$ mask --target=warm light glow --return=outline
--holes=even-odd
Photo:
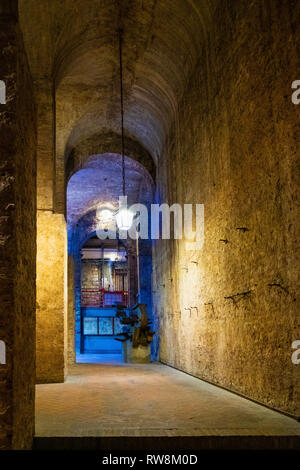
[[[112,216],[112,212],[110,210],[106,209],[105,208],[102,212],[101,210],[101,215],[103,218],[103,220],[110,220]]]
[[[111,210],[107,209],[103,209],[103,210],[98,211],[98,218],[99,228],[106,230],[108,229],[111,223],[113,217],[113,213]]]
[[[133,219],[134,215],[131,211],[126,208],[121,208],[116,215],[116,219],[119,230],[129,230],[132,224]]]
[[[110,259],[112,262],[116,261],[118,257],[117,253],[111,253],[110,255]]]

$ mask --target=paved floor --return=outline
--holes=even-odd
[[[267,436],[300,436],[300,424],[292,419],[183,373],[161,364],[138,365],[112,364],[77,364],[64,384],[47,384],[37,385],[36,394],[36,437],[66,436],[70,437],[111,436]]]

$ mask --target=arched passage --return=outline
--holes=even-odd
[[[114,326],[114,312],[109,301],[119,302],[120,295],[128,308],[137,302],[138,274],[140,278],[141,288],[139,301],[146,304],[149,316],[151,317],[152,305],[151,285],[152,265],[151,240],[139,240],[139,264],[137,264],[137,252],[136,241],[129,238],[120,240],[117,232],[115,240],[100,240],[97,236],[97,229],[99,225],[99,210],[105,208],[113,213],[118,207],[118,199],[122,192],[121,156],[117,154],[108,153],[92,155],[81,161],[79,170],[71,175],[67,188],[67,212],[69,264],[68,357],[69,364],[91,360],[87,354],[93,354],[92,361],[104,362],[108,356],[121,359],[121,345],[115,339],[117,333],[114,327],[107,337],[102,332],[102,324],[108,325],[109,320]],[[153,181],[147,169],[134,159],[127,156],[125,160],[126,192],[129,206],[136,203],[144,204],[148,209],[153,201]],[[114,250],[123,261],[118,263],[109,261],[109,254]],[[121,273],[126,279],[126,286],[120,290],[117,277]],[[127,255],[121,256],[121,245],[125,250]]]
[[[6,344],[6,364],[0,364],[0,448],[30,448],[34,431],[34,395],[35,363],[38,382],[43,382],[42,390],[47,382],[63,382],[68,373],[66,366],[67,284],[67,235],[90,218],[91,234],[97,224],[93,214],[98,204],[114,199],[119,172],[120,117],[118,31],[124,29],[124,91],[126,163],[134,201],[148,194],[147,177],[155,179],[155,200],[169,204],[203,204],[205,208],[204,244],[200,250],[188,250],[184,240],[156,240],[153,249],[153,309],[160,361],[295,417],[299,417],[299,367],[293,359],[299,335],[298,262],[299,214],[298,148],[299,107],[292,96],[299,62],[299,1],[147,0],[110,1],[105,0],[4,0],[0,2],[1,81],[5,82],[6,102],[0,104],[0,210],[1,303],[0,340]],[[197,384],[197,393],[188,387],[185,417],[176,417],[178,388],[161,402],[169,404],[154,415],[152,405],[153,394],[143,388],[143,400],[130,401],[138,419],[146,399],[151,423],[161,424],[168,438],[170,428],[179,429],[184,422],[189,436],[197,409],[200,424],[215,418],[213,429],[224,429],[230,437],[233,429],[240,435],[240,424],[250,423],[246,443],[255,425],[262,435],[274,433],[273,446],[279,444],[278,432],[285,429],[287,439],[299,434],[299,427],[290,425],[289,418],[276,415],[237,397],[219,401],[222,414],[217,414],[215,386],[211,388],[209,406],[203,407],[202,399],[208,392]],[[65,199],[67,184],[74,185],[74,206],[66,209]],[[57,424],[65,423],[65,403],[56,401]],[[138,164],[149,173],[139,191],[135,183],[143,178]],[[100,161],[105,163],[106,181],[101,179]],[[53,410],[46,408],[46,427],[55,421],[47,419]],[[156,387],[160,374],[155,372],[152,384]],[[266,440],[254,437],[263,446]],[[169,381],[160,388],[168,389]]]

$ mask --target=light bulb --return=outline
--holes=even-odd
[[[113,213],[111,210],[107,209],[100,209],[98,212],[98,218],[99,228],[102,229],[107,230],[109,227],[112,221],[113,217]]]
[[[112,215],[112,212],[110,210],[106,209],[105,208],[102,212],[101,210],[101,215],[103,218],[103,220],[107,220],[111,219]]]
[[[132,224],[133,219],[134,215],[133,212],[132,212],[125,207],[123,208],[121,208],[116,215],[116,219],[119,230],[129,230]]]

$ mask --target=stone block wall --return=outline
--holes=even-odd
[[[66,374],[67,342],[67,313],[68,309],[67,302],[67,238],[66,223],[63,214],[55,214],[50,211],[39,210],[37,214],[37,303],[36,326],[36,335],[37,383],[63,382]]]
[[[6,84],[6,104],[0,105],[0,275],[0,340],[4,341],[6,346],[6,364],[0,364],[0,449],[27,449],[31,447],[34,429],[35,361],[35,267],[36,245],[36,118],[31,78],[29,72],[21,34],[18,27],[16,2],[2,2],[0,9],[0,24],[1,78]]]
[[[178,107],[178,119],[168,139],[162,161],[158,168],[158,194],[165,203],[203,203],[205,207],[205,238],[203,250],[196,252],[186,251],[183,241],[161,241],[154,246],[154,268],[153,281],[156,328],[160,331],[155,340],[163,362],[295,416],[300,416],[300,368],[291,362],[291,343],[300,337],[299,312],[299,274],[300,254],[296,244],[299,239],[299,128],[300,108],[291,102],[291,83],[299,77],[299,34],[300,4],[292,1],[255,1],[249,2],[222,1],[216,10],[203,52]]]

